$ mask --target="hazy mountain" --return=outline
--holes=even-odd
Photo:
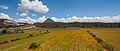
[[[49,18],[42,23],[54,23],[55,21],[50,18]]]

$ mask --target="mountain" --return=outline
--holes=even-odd
[[[50,18],[49,18],[42,23],[54,23],[56,21],[54,21]]]

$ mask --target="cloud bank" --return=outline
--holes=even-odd
[[[32,10],[39,13],[47,13],[49,10],[47,6],[46,5],[42,5],[44,4],[40,1],[36,0],[32,1],[26,0],[21,0],[21,4],[18,4],[19,8],[18,6],[18,10],[24,11],[27,12],[30,10]]]
[[[81,17],[77,17],[75,16],[67,18],[60,18],[52,17],[50,18],[56,22],[63,22],[67,23],[72,22],[100,22],[107,23],[120,22],[120,14],[119,16],[115,16],[109,17],[111,16],[98,17],[86,17],[88,16]],[[18,22],[24,22],[28,23],[26,22],[30,23],[34,23],[39,22],[40,23],[44,22],[47,18],[45,16],[41,16],[43,17],[39,17],[38,19],[31,19],[30,16],[28,20],[28,18],[24,19],[15,20]]]
[[[8,9],[8,7],[3,5],[0,5],[0,8],[4,9]]]
[[[113,22],[120,22],[120,14],[119,16],[115,16],[109,17],[111,16],[98,17],[89,17],[85,16],[83,17],[78,17],[74,16],[69,18],[64,19],[66,18],[63,18],[59,19],[54,17],[50,18],[57,22],[67,22],[65,23],[70,22],[102,22],[106,23]]]
[[[24,18],[26,19],[19,19],[14,21],[21,22],[32,24],[37,22],[36,19],[33,19],[29,17]]]
[[[0,19],[11,19],[7,14],[1,13],[0,14]]]
[[[41,16],[43,17],[39,17],[38,19],[33,19],[29,17],[24,18],[26,19],[20,19],[14,21],[21,22],[32,24],[37,22],[41,23],[45,21],[46,19],[46,17],[45,16]]]
[[[52,17],[50,18],[56,22],[63,22],[67,23],[72,22],[100,22],[107,23],[120,22],[120,15],[117,16],[115,16],[109,17],[111,16],[98,17],[89,17],[85,16],[83,17],[79,17],[75,16],[67,18],[60,18]],[[40,23],[44,22],[47,18],[45,17],[47,16],[41,16],[43,17],[39,17],[38,19],[33,19],[29,17],[27,17],[23,19],[23,17],[21,20],[21,18],[14,21],[20,22],[29,23],[31,24],[39,22]],[[1,13],[0,14],[0,19],[11,19],[7,14]]]

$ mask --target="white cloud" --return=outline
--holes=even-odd
[[[14,21],[21,22],[32,24],[37,22],[36,19],[33,19],[29,17],[24,18],[26,19],[19,19]]]
[[[8,7],[3,5],[0,5],[0,8],[4,9],[8,9]]]
[[[45,18],[47,17],[43,16],[38,18],[37,22],[41,23],[45,21],[47,19]]]
[[[89,17],[85,16],[81,18],[82,17],[78,17],[74,16],[72,17],[64,19],[66,18],[64,18],[58,19],[54,17],[50,18],[57,22],[103,22],[107,23],[112,22],[120,22],[120,16],[115,16],[109,17],[111,16],[98,17]]]
[[[19,13],[16,13],[17,16]]]
[[[98,17],[88,17],[86,16],[82,17],[72,16],[74,17],[66,18],[60,18],[52,17],[50,18],[56,22],[66,22],[64,23],[73,22],[100,22],[109,23],[116,22],[120,22],[120,16],[115,16],[109,17],[111,16]],[[19,22],[32,23],[36,23],[37,22],[41,23],[45,21],[46,19],[46,17],[45,16],[41,16],[43,17],[39,17],[38,19],[33,19],[29,17],[28,17],[25,19],[19,19],[15,21]]]
[[[23,13],[21,14],[19,15],[21,16],[27,16],[27,13]]]
[[[21,22],[28,23],[32,24],[37,22],[41,23],[45,21],[46,19],[46,17],[44,16],[40,17],[38,18],[40,19],[33,19],[29,17],[24,18],[26,19],[20,19],[14,21]]]
[[[47,6],[46,5],[42,5],[44,4],[40,1],[36,0],[32,1],[26,0],[21,0],[21,4],[18,4],[19,8],[18,6],[18,10],[24,11],[27,12],[30,10],[32,10],[39,13],[47,13],[49,10]]]
[[[38,16],[36,14],[32,14],[32,16]]]
[[[10,19],[10,18],[7,14],[1,13],[0,14],[0,19]]]
[[[69,14],[66,15],[69,17]]]

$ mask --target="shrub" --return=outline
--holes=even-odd
[[[16,41],[16,39],[12,39],[11,42]]]
[[[20,40],[22,38],[18,38],[15,40]]]
[[[103,40],[99,38],[95,37],[95,38],[98,42],[99,43],[103,42]]]
[[[93,33],[90,33],[90,35],[93,35]]]
[[[25,37],[28,38],[30,38],[30,36]]]
[[[28,35],[31,37],[34,35],[32,34]]]
[[[8,43],[8,41],[4,41],[4,43]]]
[[[96,35],[92,35],[92,37],[96,37]]]
[[[2,30],[2,33],[5,34],[9,32],[5,29],[6,30]]]
[[[30,49],[35,49],[41,45],[37,43],[32,43],[29,48]]]
[[[102,45],[105,49],[112,50],[113,50],[113,47],[111,45],[107,44],[104,42],[103,41]]]

